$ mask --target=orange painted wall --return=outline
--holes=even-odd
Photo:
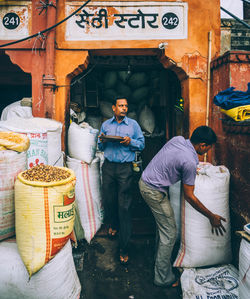
[[[197,125],[205,124],[206,108],[207,80],[208,35],[208,31],[212,31],[212,58],[219,56],[220,46],[220,7],[219,0],[215,0],[207,2],[193,0],[189,0],[188,2],[188,39],[182,40],[156,40],[134,41],[104,41],[100,42],[92,41],[79,41],[69,42],[64,40],[65,30],[65,25],[57,29],[56,33],[58,49],[56,52],[56,60],[66,61],[69,57],[68,50],[85,49],[89,51],[94,50],[98,50],[101,55],[103,50],[108,49],[108,55],[116,54],[114,55],[129,55],[129,49],[136,49],[137,54],[144,55],[145,49],[151,49],[157,51],[160,42],[167,42],[168,44],[165,50],[164,55],[174,61],[176,67],[181,68],[188,78],[183,86],[183,92],[187,90],[189,92],[186,96],[185,101],[188,106],[185,110],[188,121],[186,121],[186,128],[191,132]],[[74,59],[70,70],[67,65],[65,68],[56,66],[56,76],[59,80],[58,74],[60,73],[60,82],[63,81],[62,72],[66,78],[76,67]],[[58,12],[59,10],[58,20],[64,18],[65,5],[65,1],[58,1]],[[56,105],[56,118],[62,121],[64,113],[61,106]],[[79,59],[79,63],[87,64],[83,59]],[[75,55],[81,57],[81,52]]]
[[[219,55],[220,49],[220,0],[205,1],[188,0],[183,2],[188,3],[188,38],[183,40],[156,40],[124,41],[80,41],[69,42],[64,40],[65,32],[65,22],[56,28],[55,43],[54,71],[55,85],[59,86],[55,91],[51,88],[50,92],[54,94],[49,98],[52,102],[49,106],[50,112],[46,114],[64,123],[67,115],[70,94],[68,85],[73,77],[87,68],[89,51],[98,51],[103,55],[113,55],[130,55],[131,49],[136,51],[137,55],[143,55],[148,51],[159,55],[158,45],[162,42],[167,42],[168,44],[165,50],[162,54],[165,58],[164,67],[171,65],[179,77],[182,82],[182,86],[185,103],[185,126],[188,134],[197,126],[205,123],[206,112],[207,76],[208,38],[208,32],[212,31],[211,57],[215,58]],[[12,61],[28,72],[32,75],[33,114],[36,116],[46,116],[44,105],[46,101],[44,94],[45,87],[42,84],[42,77],[46,69],[46,51],[37,52],[31,51],[34,44],[34,39],[5,48]],[[46,28],[48,22],[46,13],[39,14],[37,7],[40,1],[31,1],[32,17],[32,23],[31,34],[38,32]],[[65,18],[65,0],[57,0],[56,17],[55,23]],[[83,2],[70,0],[66,2],[74,2],[81,6]],[[1,45],[7,41],[0,41]],[[51,11],[55,7],[49,7]],[[19,50],[25,48],[25,52]],[[164,3],[166,1],[158,1]]]

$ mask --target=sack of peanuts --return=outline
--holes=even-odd
[[[12,151],[22,152],[27,151],[30,145],[30,141],[28,137],[24,134],[17,133],[13,132],[0,132],[0,150],[14,150]]]
[[[40,269],[60,251],[70,237],[74,227],[75,211],[75,183],[76,179],[73,171],[67,168],[61,167],[55,167],[47,165],[38,165],[19,174],[15,183],[15,200],[16,222],[16,237],[18,249],[21,257],[27,269],[30,276],[35,273]]]

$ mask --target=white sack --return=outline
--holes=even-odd
[[[172,184],[169,188],[169,191],[170,203],[174,212],[174,214],[177,230],[177,236],[176,240],[177,242],[180,238],[181,234],[181,198],[182,194],[181,189],[181,181],[178,181],[178,182],[173,185]]]
[[[81,286],[76,271],[72,254],[72,250],[70,241],[63,247],[55,257],[51,260],[39,271],[30,278],[20,256],[15,242],[4,241],[0,243],[0,263],[1,267],[0,276],[0,298],[3,299],[69,299],[78,299],[81,291]]]
[[[137,115],[135,111],[130,111],[132,112],[129,112],[127,116],[132,119],[136,120],[137,122]]]
[[[21,106],[21,100],[19,101],[17,101],[5,107],[2,112],[1,117],[1,121],[8,120],[18,117],[23,118],[32,118],[32,107],[25,106]]]
[[[14,193],[14,185],[17,175],[21,172],[27,169],[27,156],[25,151],[20,153],[13,151],[9,150],[0,151],[0,240],[2,240],[14,235],[15,235],[15,216]]]
[[[103,219],[103,212],[101,200],[101,193],[100,170],[100,159],[97,157],[93,160],[91,164],[83,163],[85,162],[75,159],[71,158],[67,156],[67,167],[73,170],[76,176],[75,194],[76,204],[77,204],[76,208],[80,218],[81,225],[84,231],[84,235],[86,239],[89,243],[101,226]]]
[[[212,212],[225,218],[226,222],[221,221],[226,230],[223,236],[214,234],[212,234],[212,228],[209,220],[190,205],[187,201],[183,199],[182,204],[182,212],[181,227],[182,232],[180,249],[177,257],[174,263],[174,266],[179,267],[195,267],[208,266],[220,264],[228,264],[231,260],[231,246],[229,208],[229,183],[230,175],[228,169],[224,166],[214,166],[210,164],[200,164],[198,167],[195,183],[195,188],[194,193],[201,202]]]
[[[229,264],[221,267],[217,267],[205,269],[185,269],[181,276],[182,296],[183,299],[244,299],[238,296],[238,288],[239,284],[238,279],[238,270],[233,266]]]
[[[26,133],[30,139],[31,143],[30,147],[27,152],[28,164],[33,163],[34,165],[43,163],[45,164],[54,165],[61,155],[61,141],[62,123],[51,119],[32,117],[34,118],[27,119],[17,118],[5,121],[0,121],[0,130],[3,131],[5,130],[20,133]]]
[[[151,134],[152,134],[155,128],[155,118],[153,113],[150,108],[146,105],[145,105],[141,111],[139,115],[139,123],[143,131],[145,131]]]
[[[100,116],[95,116],[89,115],[88,117],[87,115],[86,121],[89,125],[95,129],[100,130],[102,123],[102,117]]]
[[[76,159],[89,163],[93,160],[96,152],[98,135],[98,130],[94,129],[86,123],[84,122],[80,125],[75,124],[77,123],[71,123],[71,124],[68,131],[68,146],[69,156]]]
[[[243,239],[241,241],[239,253],[239,298],[242,299],[249,299],[250,295],[250,244],[247,240]]]
[[[99,106],[100,104],[101,115],[102,113],[103,117],[108,118],[112,118],[114,114],[112,107],[112,103],[111,102],[101,101],[100,100]]]

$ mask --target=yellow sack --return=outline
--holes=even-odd
[[[227,110],[221,109],[221,113],[222,112],[232,118],[236,121],[242,121],[249,120],[250,118],[250,105],[246,105],[244,106],[240,106]]]
[[[28,137],[24,134],[17,133],[13,132],[0,132],[0,146],[2,146],[6,149],[13,150],[19,152],[27,151],[30,145],[30,141]]]
[[[20,173],[15,183],[16,238],[20,255],[27,269],[30,276],[39,270],[51,259],[55,256],[66,243],[73,231],[75,215],[75,183],[76,179],[73,171],[67,168],[61,167],[55,167],[47,165],[39,165],[30,169]]]

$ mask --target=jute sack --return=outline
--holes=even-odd
[[[73,171],[67,168],[61,167],[56,167],[45,165],[39,165],[26,171],[20,173],[15,183],[15,200],[16,222],[16,239],[20,255],[27,269],[30,276],[40,269],[60,251],[70,237],[74,227],[75,209],[75,176]],[[61,175],[65,173],[68,175]],[[39,177],[43,178],[39,180]]]

